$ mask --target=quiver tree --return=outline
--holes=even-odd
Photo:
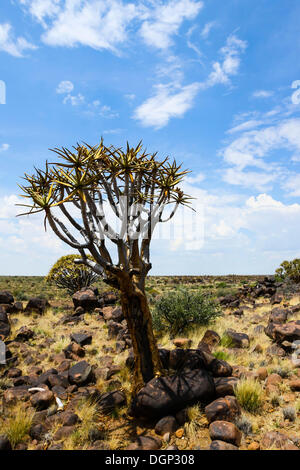
[[[145,279],[151,267],[150,258],[150,243],[156,224],[169,221],[174,215],[179,205],[189,204],[190,199],[178,186],[187,171],[182,169],[174,160],[171,164],[168,158],[159,161],[156,154],[147,154],[139,142],[138,147],[124,149],[104,146],[102,139],[98,146],[78,145],[70,150],[65,148],[52,150],[59,156],[59,162],[47,163],[44,170],[37,169],[33,175],[25,175],[25,184],[20,186],[23,192],[22,196],[29,200],[29,204],[23,204],[30,209],[26,214],[31,214],[44,211],[45,217],[44,224],[46,229],[47,221],[54,233],[64,242],[79,252],[80,257],[76,262],[90,267],[95,273],[100,274],[105,282],[120,291],[121,305],[131,334],[135,363],[133,388],[135,392],[145,383],[163,372],[153,332],[151,315],[145,293]],[[116,250],[114,258],[112,251],[113,244]],[[88,258],[89,253],[93,259]]]
[[[58,259],[54,265],[53,265],[45,279],[48,283],[56,285],[58,288],[62,288],[67,290],[70,295],[81,289],[90,286],[98,280],[99,276],[88,266],[75,264],[75,262],[78,258],[78,255],[66,255]],[[93,260],[93,258],[88,254],[88,259]]]

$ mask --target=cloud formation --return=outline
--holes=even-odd
[[[37,48],[37,47],[28,41],[23,37],[16,37],[13,32],[12,26],[8,23],[2,23],[0,26],[0,51],[3,51],[15,57],[20,58],[24,56],[24,52],[29,50],[33,50]]]
[[[134,118],[140,121],[143,126],[152,126],[158,129],[168,124],[169,120],[174,117],[179,118],[183,116],[193,105],[196,96],[199,89],[199,83],[193,83],[186,86],[179,86],[175,88],[167,85],[157,85],[155,88],[155,92],[153,96],[149,98],[135,110]]]

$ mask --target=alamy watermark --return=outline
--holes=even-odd
[[[0,340],[0,365],[2,365],[6,364],[6,346],[4,342]]]
[[[2,80],[0,80],[0,104],[6,104],[6,85],[4,81]]]
[[[292,94],[291,99],[292,103],[296,105],[300,104],[300,80],[296,80],[292,83],[291,87],[292,89],[296,89],[296,91]]]

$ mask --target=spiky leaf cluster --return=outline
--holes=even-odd
[[[57,287],[66,289],[71,295],[75,292],[85,287],[88,287],[95,283],[100,277],[92,271],[89,267],[82,265],[75,264],[74,260],[78,259],[78,255],[67,255],[60,257],[54,265],[53,265],[45,279],[46,282],[56,285]],[[87,258],[92,259],[92,257],[90,256]]]

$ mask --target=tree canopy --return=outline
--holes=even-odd
[[[149,154],[142,146],[141,142],[134,148],[127,143],[126,149],[105,146],[102,139],[99,145],[78,144],[70,150],[66,148],[56,148],[52,150],[59,158],[57,162],[50,163],[46,162],[45,169],[36,169],[34,174],[25,174],[25,184],[20,186],[29,203],[23,205],[28,208],[26,215],[45,211],[45,228],[48,221],[52,229],[59,238],[80,253],[82,263],[93,268],[96,272],[105,274],[108,280],[117,276],[123,271],[140,270],[145,276],[151,267],[149,247],[154,229],[157,223],[169,221],[174,215],[179,205],[189,205],[191,198],[182,191],[178,185],[189,170],[182,170],[181,166],[167,157],[160,161],[155,153]],[[114,263],[105,242],[107,238],[117,246],[118,262]],[[117,231],[112,221],[109,209],[120,222]],[[88,258],[86,250],[92,255],[94,261]]]

